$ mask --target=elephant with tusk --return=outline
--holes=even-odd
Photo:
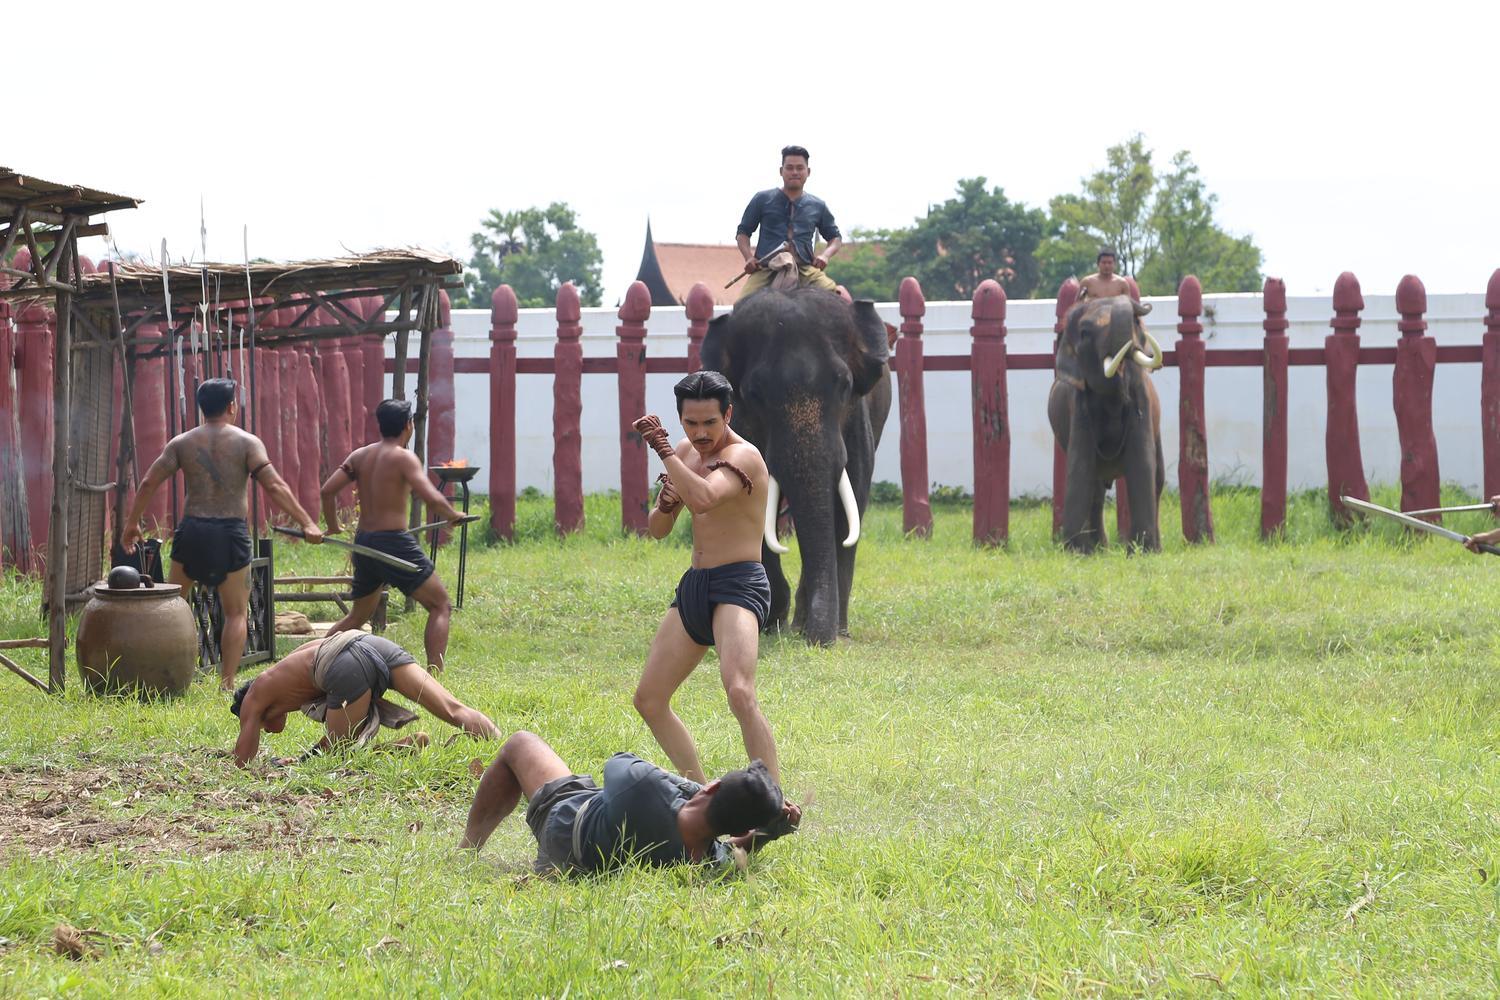
[[[1163,350],[1140,320],[1151,308],[1124,295],[1082,301],[1069,311],[1055,361],[1055,380],[1048,397],[1048,417],[1055,435],[1067,456],[1062,538],[1067,548],[1086,553],[1106,542],[1103,521],[1104,494],[1111,482],[1124,477],[1130,513],[1131,547],[1159,551],[1158,503],[1164,483],[1164,469],[1160,435],[1160,404],[1149,375],[1163,366]]]
[[[735,428],[760,449],[772,476],[765,515],[763,560],[773,589],[767,628],[785,626],[792,597],[779,558],[789,550],[777,539],[776,526],[781,498],[785,497],[794,522],[803,565],[791,624],[811,643],[828,644],[848,631],[848,607],[861,524],[869,494],[875,451],[891,406],[888,329],[869,301],[849,303],[820,289],[809,288],[786,291],[767,290],[740,301],[731,313],[712,320],[702,347],[702,365],[726,374],[734,389]]]

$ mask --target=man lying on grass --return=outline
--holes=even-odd
[[[477,737],[494,738],[501,732],[489,718],[458,701],[421,667],[411,654],[387,639],[359,631],[347,631],[303,645],[236,691],[230,710],[240,718],[240,731],[234,752],[237,765],[244,768],[257,753],[262,730],[277,734],[284,730],[288,713],[300,710],[326,726],[325,735],[304,757],[346,742],[362,747],[371,741],[381,726],[398,729],[417,718],[414,713],[384,700],[383,696],[390,687],[446,722]]]
[[[605,763],[603,790],[590,777],[577,775],[542,738],[525,731],[511,735],[482,777],[459,847],[478,850],[524,795],[529,800],[525,818],[538,843],[537,869],[587,873],[611,869],[636,859],[657,866],[684,863],[732,864],[734,848],[751,851],[795,829],[802,816],[797,806],[787,800],[761,760],[703,785],[670,773],[628,753],[617,753]]]

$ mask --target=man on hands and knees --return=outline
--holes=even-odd
[[[180,469],[186,485],[185,515],[176,527],[171,552],[170,582],[182,586],[184,597],[194,581],[217,591],[224,617],[220,648],[221,689],[232,690],[246,642],[251,548],[247,523],[246,481],[256,480],[272,503],[301,526],[306,541],[316,544],[322,541],[322,532],[271,465],[262,440],[238,427],[237,384],[232,379],[214,378],[199,384],[196,399],[204,421],[197,427],[172,439],[144,476],[123,526],[122,547],[132,552],[141,538],[140,521],[156,490]]]
[[[687,436],[674,447],[656,415],[641,417],[633,426],[664,461],[666,477],[647,526],[654,539],[667,536],[683,506],[692,512],[693,565],[681,578],[673,601],[656,632],[633,702],[678,771],[695,782],[705,780],[693,739],[670,705],[671,696],[699,663],[710,645],[717,648],[721,678],[750,758],[763,760],[775,780],[781,781],[774,735],[758,705],[755,688],[759,632],[769,610],[771,589],[760,558],[769,473],[758,449],[731,430],[730,383],[721,373],[703,370],[684,377],[674,388],[679,415]]]
[[[358,485],[359,517],[355,542],[418,565],[417,572],[405,571],[358,553],[353,554],[352,606],[346,616],[331,627],[330,634],[359,628],[368,621],[378,606],[381,587],[390,584],[422,605],[429,614],[423,640],[427,662],[440,672],[444,664],[451,613],[448,593],[421,545],[407,530],[411,496],[414,491],[430,510],[456,525],[463,517],[432,483],[419,458],[406,447],[413,433],[412,403],[389,398],[381,402],[375,411],[382,439],[354,450],[321,487],[321,497],[328,534],[340,531],[336,502],[337,495],[351,483]]]
[[[303,645],[235,692],[231,710],[241,721],[234,753],[236,764],[244,768],[257,754],[261,732],[282,733],[289,712],[300,711],[325,724],[325,734],[304,756],[319,753],[342,744],[367,745],[382,726],[398,729],[416,719],[415,713],[384,700],[384,694],[392,688],[442,720],[478,738],[496,738],[501,734],[490,718],[460,702],[422,668],[408,652],[386,638],[357,631],[348,631]]]
[[[1101,248],[1096,258],[1097,271],[1082,279],[1077,301],[1123,295],[1129,297],[1131,293],[1129,282],[1123,277],[1116,273],[1117,260],[1114,248],[1106,246]]]
[[[535,733],[513,733],[481,779],[460,846],[478,850],[524,795],[528,801],[526,819],[538,844],[537,868],[585,874],[615,868],[635,859],[656,866],[685,863],[731,864],[733,848],[752,851],[796,826],[801,814],[795,805],[785,801],[775,779],[761,761],[702,785],[657,767],[630,753],[617,753],[604,764],[602,790],[587,776],[575,775],[557,753]]]

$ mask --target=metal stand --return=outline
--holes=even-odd
[[[469,482],[481,469],[477,466],[430,466],[428,470],[439,478],[441,492],[447,493],[446,487],[450,484],[456,484],[459,491],[462,512],[467,516],[470,508],[470,495]],[[463,608],[466,566],[468,522],[459,527],[459,544],[458,567],[454,606],[457,610]],[[434,530],[431,536],[429,556],[435,563],[441,531]]]

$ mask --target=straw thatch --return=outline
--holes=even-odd
[[[105,192],[80,186],[48,181],[19,173],[9,168],[0,166],[0,209],[8,215],[19,205],[25,204],[29,212],[40,214],[75,215],[94,215],[118,209],[136,208],[140,203],[139,199]]]

